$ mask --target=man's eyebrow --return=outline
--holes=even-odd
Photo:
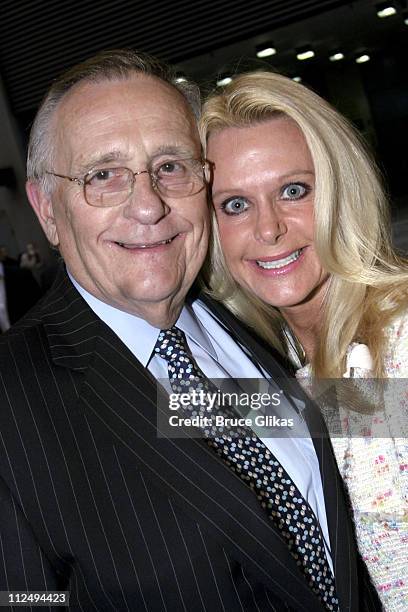
[[[188,148],[184,146],[178,145],[162,145],[155,149],[151,156],[151,160],[162,155],[173,155],[177,156],[181,158],[195,157],[197,156],[197,152],[193,146]]]
[[[83,175],[93,169],[109,163],[120,161],[126,162],[131,160],[131,157],[127,154],[125,154],[119,150],[113,150],[103,154],[96,154],[83,163],[78,165],[74,174]],[[180,158],[199,157],[194,149],[183,146],[175,145],[162,145],[155,149],[151,157],[151,161],[163,155],[172,155]]]
[[[103,154],[96,154],[88,159],[87,161],[79,165],[76,174],[86,174],[90,170],[94,168],[120,160],[121,161],[127,161],[131,158],[129,156],[118,150],[113,150]]]

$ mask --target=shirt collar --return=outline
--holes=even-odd
[[[160,331],[143,319],[114,307],[100,300],[91,294],[80,285],[67,270],[69,278],[75,287],[93,311],[104,323],[110,327],[128,348],[137,358],[144,367],[148,365]],[[176,324],[185,334],[209,353],[212,357],[216,358],[216,353],[203,327],[195,316],[191,305],[185,305],[182,310]]]
[[[191,305],[186,304],[183,308],[179,317],[175,325],[180,328],[186,335],[187,337],[191,339],[214,358],[217,360],[217,354],[202,324],[195,314]]]
[[[143,319],[114,307],[100,300],[91,294],[80,285],[67,270],[69,278],[75,287],[93,311],[107,326],[111,328],[128,348],[137,358],[146,368],[149,362],[158,336],[159,330],[151,325]]]

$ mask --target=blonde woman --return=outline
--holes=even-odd
[[[207,156],[213,167],[212,196],[216,218],[207,277],[212,294],[297,366],[299,378],[311,375],[316,379],[338,378],[408,378],[408,262],[392,252],[387,203],[375,167],[358,135],[344,118],[314,92],[280,75],[260,72],[239,76],[220,94],[211,95],[205,104],[200,128]],[[359,546],[386,610],[408,610],[408,443],[408,394],[403,398],[404,388],[394,387],[382,407],[381,417],[370,415],[370,428],[356,409],[352,428],[341,398],[338,406],[340,427],[345,437],[332,439],[336,457],[351,498]]]

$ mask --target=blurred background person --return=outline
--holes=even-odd
[[[30,270],[19,267],[17,260],[8,256],[7,248],[4,246],[0,246],[0,326],[1,332],[5,332],[10,326],[21,318],[38,300],[41,297],[42,293],[38,284]]]
[[[33,270],[38,269],[41,265],[41,258],[39,253],[33,243],[28,243],[26,246],[26,250],[21,254],[20,259],[20,267],[26,269]]]
[[[31,242],[26,245],[26,249],[20,256],[20,268],[22,268],[30,271],[38,284],[42,287],[42,276],[43,266],[41,257],[34,243]]]
[[[0,246],[0,331],[4,332],[8,330],[10,326],[10,321],[8,313],[6,292],[5,277],[5,263],[8,258],[7,254],[7,250],[5,246]]]
[[[0,245],[0,260],[3,264],[10,265],[18,265],[18,261],[15,259],[9,256],[8,250],[6,246],[4,245]]]
[[[350,124],[324,100],[305,87],[277,74],[259,72],[238,76],[222,93],[210,96],[205,105],[201,125],[202,139],[213,170],[212,196],[216,219],[207,276],[211,294],[284,355],[298,371],[298,377],[338,378],[347,377],[408,377],[408,266],[406,260],[397,256],[391,246],[387,203],[375,167],[362,142]],[[405,610],[408,606],[408,586],[404,578],[408,561],[408,441],[408,400],[399,401],[397,419],[385,421],[386,437],[376,437],[375,425],[368,431],[362,426],[351,431],[346,420],[341,422],[345,438],[332,439],[339,467],[350,493],[360,549],[387,610]]]

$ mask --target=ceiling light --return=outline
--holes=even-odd
[[[296,76],[292,78],[292,80],[298,83],[299,83],[303,80],[302,79],[300,76]]]
[[[391,16],[396,14],[396,9],[395,7],[392,3],[388,2],[377,6],[377,15],[379,18],[383,18]]]
[[[233,79],[230,76],[222,75],[218,81],[217,79],[216,85],[220,87],[225,86],[232,82]]]
[[[299,49],[296,56],[298,60],[302,61],[305,60],[312,58],[316,55],[315,54],[313,50],[309,48],[304,48],[306,49]]]
[[[344,54],[341,52],[336,52],[329,56],[329,60],[333,62],[342,60],[343,58],[344,60]]]
[[[187,82],[187,78],[185,76],[179,75],[181,76],[177,76],[174,81],[176,83],[180,83]]]
[[[272,56],[276,54],[276,48],[271,44],[273,43],[265,43],[265,44],[256,48],[256,56],[259,58],[264,58]]]
[[[358,56],[357,56],[355,60],[357,64],[362,64],[367,62],[370,61],[370,56],[367,54],[362,54]]]

